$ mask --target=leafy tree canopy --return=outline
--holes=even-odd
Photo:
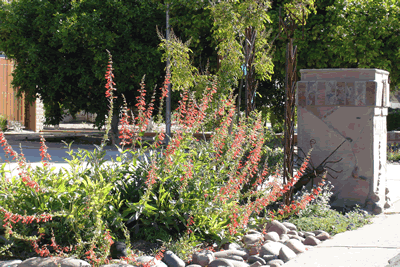
[[[15,60],[18,64],[14,73],[13,85],[19,88],[20,95],[23,91],[30,102],[34,100],[38,92],[47,110],[47,124],[57,124],[62,118],[61,104],[73,114],[81,110],[98,114],[96,121],[97,127],[103,125],[107,109],[107,101],[104,94],[105,74],[108,58],[106,48],[113,54],[115,81],[117,85],[117,107],[122,104],[121,92],[125,94],[130,106],[134,103],[136,90],[143,75],[146,74],[147,87],[151,88],[157,83],[161,84],[164,66],[160,63],[161,53],[157,48],[159,41],[156,34],[156,25],[164,25],[165,14],[154,6],[150,0],[133,0],[129,1],[115,0],[83,0],[79,1],[69,0],[19,0],[3,6],[0,12],[0,51],[4,51],[8,57]]]

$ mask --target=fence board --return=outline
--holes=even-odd
[[[20,123],[25,126],[25,100],[24,95],[21,99],[16,97],[17,93],[17,89],[11,85],[12,79],[12,73],[14,69],[14,62],[8,59],[3,56],[0,56],[0,114],[7,117],[8,120],[21,122]]]

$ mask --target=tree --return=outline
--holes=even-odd
[[[129,105],[134,106],[136,92],[143,75],[146,74],[147,87],[153,88],[155,84],[161,85],[164,76],[163,67],[160,63],[161,53],[157,48],[159,41],[156,34],[156,25],[165,24],[163,12],[155,7],[150,0],[115,1],[93,0],[74,1],[70,0],[19,0],[3,6],[0,12],[0,51],[4,51],[8,57],[15,60],[18,64],[13,75],[13,86],[17,87],[19,96],[24,92],[28,101],[34,101],[38,92],[47,110],[46,124],[57,124],[61,121],[63,114],[62,108],[66,108],[73,114],[81,110],[97,114],[95,125],[100,128],[104,123],[107,112],[107,101],[105,97],[105,75],[108,58],[106,48],[112,53],[114,62],[114,73],[117,86],[115,108],[117,112],[122,103],[122,92],[126,97]],[[118,112],[114,113],[114,133],[118,117]]]

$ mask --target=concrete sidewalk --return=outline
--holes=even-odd
[[[308,251],[299,255],[294,259],[282,266],[289,267],[300,267],[304,266],[311,267],[370,267],[400,266],[400,262],[396,265],[389,265],[388,261],[400,253],[400,165],[388,164],[388,174],[387,187],[390,189],[389,196],[394,204],[382,214],[378,215],[373,219],[373,223],[352,231],[348,231],[334,236],[330,239],[323,242],[317,246],[312,248]]]

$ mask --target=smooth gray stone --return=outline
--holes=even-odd
[[[226,259],[228,261],[235,267],[250,267],[248,266],[250,265],[245,262],[232,260]]]
[[[278,267],[284,265],[284,262],[280,259],[276,259],[271,261],[270,260],[267,264],[271,266],[269,267]]]
[[[294,252],[297,254],[302,253],[304,253],[306,250],[305,245],[303,243],[296,239],[291,239],[287,241],[284,244],[288,247]]]
[[[22,264],[22,261],[20,260],[8,260],[10,261],[5,261],[0,263],[0,267],[18,267],[21,262]]]
[[[313,236],[308,236],[304,241],[303,243],[304,245],[308,245],[315,246],[321,243],[321,241],[320,240]]]
[[[279,254],[279,258],[285,262],[285,263],[296,257],[296,253],[291,250],[291,249],[286,246],[283,246],[280,250]]]
[[[164,255],[163,259],[162,259],[164,263],[166,263],[168,267],[185,267],[185,264],[183,260],[181,259],[175,254],[171,251],[166,251],[164,254]]]
[[[259,256],[262,257],[265,255],[272,255],[279,256],[279,252],[281,247],[284,246],[284,245],[278,242],[271,242],[267,243],[262,246],[261,245]]]
[[[287,234],[288,230],[283,224],[278,221],[275,220],[271,222],[271,227],[269,227],[268,232],[277,232],[279,236],[283,234]]]
[[[250,256],[249,255],[246,251],[238,250],[226,250],[224,251],[214,252],[214,256],[217,258],[223,258],[232,259],[232,256],[237,256],[242,258],[242,260],[248,260],[246,259]]]
[[[248,263],[251,264],[252,264],[256,262],[260,262],[262,266],[263,265],[266,265],[266,261],[262,258],[258,256],[254,255],[250,256],[248,259]]]
[[[284,222],[282,223],[287,229],[291,230],[295,230],[295,231],[297,230],[297,226],[292,223],[288,222]]]
[[[278,259],[278,256],[272,255],[265,255],[262,257],[267,263],[268,265],[268,262],[273,260]]]
[[[269,232],[265,234],[264,237],[265,240],[270,240],[276,242],[280,240],[279,235],[278,233],[274,232]]]
[[[159,260],[156,260],[154,257],[150,256],[141,256],[136,259],[137,264],[138,263],[148,263],[152,261],[152,264],[151,262],[150,266],[163,267],[168,267],[165,263]]]
[[[216,259],[211,262],[208,266],[209,267],[234,267],[234,265],[227,259],[222,258],[220,259]]]
[[[195,252],[192,256],[192,263],[194,264],[198,264],[202,266],[206,266],[214,260],[215,260],[215,256],[213,252],[208,250],[203,250],[199,252]]]

